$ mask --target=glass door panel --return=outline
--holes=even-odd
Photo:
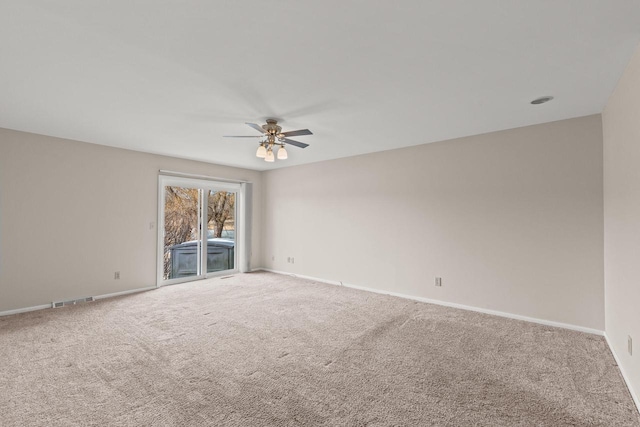
[[[163,279],[168,280],[201,275],[201,252],[202,248],[201,223],[201,216],[202,190],[175,186],[164,186],[164,225]]]
[[[207,255],[206,259],[207,265],[207,273],[229,270],[235,269],[235,253],[236,241],[235,237],[236,197],[236,192],[218,191],[211,189],[207,191]]]

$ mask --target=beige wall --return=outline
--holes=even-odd
[[[263,265],[267,268],[378,289],[603,330],[604,326],[603,265],[602,128],[600,115],[586,117],[442,142],[264,172]],[[442,277],[443,287],[434,287],[434,276]],[[287,257],[294,257],[295,264],[287,263]]]
[[[635,393],[636,399],[640,399],[640,47],[639,47],[618,84],[603,113],[604,155],[605,246],[605,295],[606,333],[613,348],[619,359],[620,365]],[[634,356],[629,355],[627,351],[627,338],[630,334],[634,341]]]
[[[158,171],[162,169],[254,181],[254,210],[260,213],[261,188],[259,172],[195,162],[8,130],[0,129],[0,312],[86,296],[107,294],[151,286],[156,282],[156,252],[157,230],[148,228],[150,222],[157,223],[157,199]],[[255,214],[253,223],[253,266],[260,257],[260,216]],[[121,271],[121,281],[114,280],[114,271]]]
[[[35,306],[57,300],[125,291],[155,285],[157,229],[149,230],[149,222],[157,222],[157,177],[159,168],[254,181],[253,265],[385,290],[603,330],[602,141],[599,115],[261,173],[0,129],[0,311]],[[443,288],[432,286],[435,275],[443,277]],[[115,270],[121,271],[122,280],[113,280]],[[295,257],[295,264],[286,263],[286,257]]]

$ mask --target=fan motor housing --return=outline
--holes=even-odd
[[[281,133],[282,127],[277,125],[277,121],[274,119],[267,119],[265,125],[262,125],[262,128],[269,134],[273,135]]]

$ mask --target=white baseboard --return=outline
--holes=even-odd
[[[524,321],[555,327],[604,336],[604,331],[570,324],[535,318],[504,312],[487,309],[455,303],[444,301],[409,295],[350,284],[346,283],[308,276],[279,271],[265,268],[258,268],[253,271],[261,270],[279,274],[287,275],[315,281],[340,286],[381,294],[393,296],[417,301],[471,311]]]
[[[35,306],[3,311],[0,312],[0,316],[5,316],[23,313],[45,309],[52,308],[52,304],[50,303],[48,304]],[[151,287],[139,288],[131,290],[124,291],[106,294],[94,296],[94,300],[98,300],[108,298],[136,293],[150,290],[157,289],[155,285]]]
[[[108,298],[132,294],[147,291],[157,289],[156,285],[151,287],[139,288],[131,290],[124,291],[94,296],[94,300],[98,300]]]
[[[5,316],[23,313],[40,310],[50,308],[52,307],[51,303],[46,305],[41,305],[35,306],[16,309],[3,311],[0,312],[0,316]]]
[[[619,357],[618,356],[608,336],[605,331],[604,337],[606,341],[617,364],[623,378],[625,382],[635,404],[640,413],[640,398],[638,394],[634,389],[627,375]]]

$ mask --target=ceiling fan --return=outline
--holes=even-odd
[[[277,124],[277,120],[273,119],[267,119],[265,124],[261,126],[253,123],[244,123],[262,134],[261,135],[249,136],[225,136],[223,137],[246,138],[264,138],[258,143],[260,144],[256,153],[256,157],[264,158],[266,162],[275,162],[275,157],[273,151],[275,144],[280,146],[277,153],[277,158],[284,161],[288,156],[286,150],[283,145],[287,144],[302,148],[306,148],[308,144],[290,139],[287,137],[294,136],[313,135],[309,129],[304,129],[292,131],[282,132],[282,128]]]

